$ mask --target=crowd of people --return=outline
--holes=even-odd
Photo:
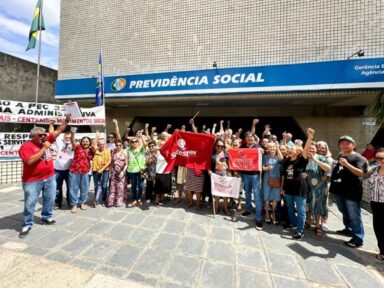
[[[67,183],[66,201],[72,213],[87,209],[90,201],[92,207],[142,206],[144,201],[152,201],[154,205],[162,205],[166,195],[174,195],[174,205],[184,204],[186,209],[192,206],[199,210],[203,205],[228,215],[231,209],[240,211],[242,217],[249,217],[254,213],[256,230],[262,230],[264,224],[275,224],[284,223],[286,229],[292,230],[292,239],[301,240],[310,227],[318,237],[327,231],[329,193],[333,194],[337,206],[342,214],[344,227],[336,232],[351,237],[345,244],[354,249],[364,244],[364,229],[361,210],[363,176],[368,179],[373,217],[373,225],[380,251],[376,258],[384,261],[384,149],[371,147],[364,155],[368,160],[355,151],[355,140],[348,135],[341,136],[338,141],[340,152],[333,158],[326,141],[317,141],[314,129],[308,128],[306,141],[299,139],[294,140],[291,133],[285,131],[280,138],[272,132],[271,127],[267,124],[260,138],[256,134],[257,119],[253,120],[250,130],[244,133],[241,128],[234,132],[224,121],[208,129],[204,124],[199,132],[192,118],[190,122],[192,132],[214,134],[215,142],[210,161],[210,169],[202,170],[176,166],[171,173],[163,173],[168,162],[159,151],[171,135],[169,124],[160,134],[154,126],[149,131],[149,124],[145,124],[144,129],[135,132],[128,129],[121,135],[117,121],[113,119],[114,131],[102,139],[98,131],[95,138],[84,137],[77,143],[74,129],[64,132],[70,120],[68,115],[64,123],[55,129],[52,121],[47,132],[42,126],[33,128],[30,134],[31,140],[21,146],[19,153],[24,164],[23,187],[25,198],[24,219],[19,237],[24,238],[32,228],[35,205],[42,190],[43,196],[42,222],[49,225],[55,223],[52,209],[63,209],[63,182]],[[241,177],[245,204],[241,202],[242,196],[236,199],[224,197],[222,209],[220,196],[212,196],[210,178],[212,173],[224,176]],[[262,168],[257,171],[234,171],[230,169],[228,151],[235,148],[244,149],[260,149],[262,153]],[[94,183],[94,198],[89,201],[90,180]],[[56,137],[63,132],[65,136],[55,142]],[[52,159],[51,150],[55,151],[56,159]],[[186,131],[188,126],[184,125],[179,130]],[[174,182],[177,191],[172,191]]]

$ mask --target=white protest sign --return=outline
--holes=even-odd
[[[236,177],[221,176],[214,173],[212,173],[211,176],[211,187],[212,195],[222,197],[229,197],[238,198],[239,196],[241,181],[241,179]]]
[[[82,116],[80,109],[77,103],[78,102],[68,102],[70,103],[65,103],[63,104],[65,111],[66,109],[67,114],[71,114],[71,118],[81,118]]]
[[[29,133],[0,133],[0,160],[2,160],[19,157],[18,152],[22,144],[29,140]],[[81,138],[87,136],[94,140],[96,133],[76,133],[75,136],[77,143],[80,143]],[[61,133],[55,141],[62,141],[64,133]],[[105,133],[100,133],[100,139],[105,139]],[[54,153],[55,148],[51,146]]]
[[[40,103],[12,101],[4,100],[0,100],[0,121],[4,123],[24,123],[49,124],[49,119],[55,119],[55,124],[61,124],[65,119],[66,112],[63,105],[55,104]],[[85,108],[81,109],[82,118],[73,118],[69,124],[70,125],[105,125],[105,113],[103,105],[91,108]]]

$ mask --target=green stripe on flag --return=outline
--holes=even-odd
[[[40,14],[42,5],[42,0],[38,0],[36,7],[34,12],[33,19],[29,34],[29,43],[26,50],[28,51],[30,49],[35,48],[36,41],[37,37],[37,31],[41,30],[45,30],[45,26],[43,16],[42,14],[40,18]],[[41,17],[41,23],[39,22]]]

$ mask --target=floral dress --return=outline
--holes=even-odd
[[[306,169],[308,175],[307,180],[309,191],[307,199],[307,203],[312,215],[318,214],[323,217],[327,215],[327,209],[326,201],[323,200],[326,198],[327,181],[325,176],[326,172],[322,170],[318,164],[314,161],[309,160]],[[329,163],[324,156],[316,154],[315,156],[320,162]]]
[[[109,207],[113,206],[118,207],[123,206],[126,201],[127,183],[125,167],[127,163],[126,162],[126,152],[123,150],[119,152],[115,150],[112,155],[111,167],[110,172],[110,189],[107,202],[107,206]]]

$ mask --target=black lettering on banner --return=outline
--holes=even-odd
[[[24,108],[22,103],[18,102],[20,103],[17,103],[15,107],[19,107]]]
[[[10,101],[1,101],[0,99],[0,105],[3,106],[10,106]]]
[[[8,107],[3,107],[5,108],[1,107],[0,108],[0,113],[12,113],[12,110]]]

